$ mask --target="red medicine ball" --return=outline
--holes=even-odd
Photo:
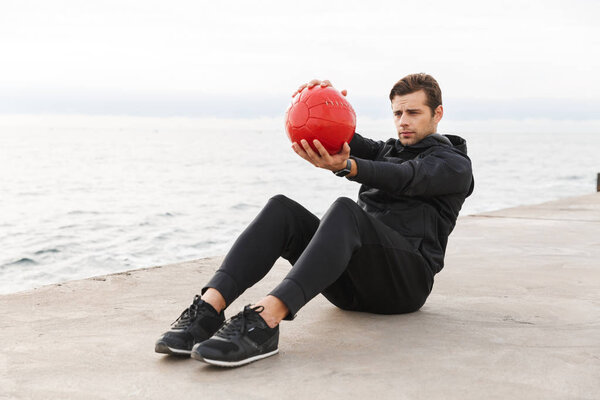
[[[285,127],[290,140],[299,144],[302,139],[307,140],[315,152],[316,150],[312,142],[317,138],[330,154],[337,154],[341,149],[344,142],[350,142],[354,134],[356,125],[356,116],[352,107],[343,95],[332,87],[322,87],[318,85],[311,88],[305,88],[299,93],[295,95],[285,115]]]

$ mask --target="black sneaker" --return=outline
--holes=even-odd
[[[194,345],[210,338],[224,323],[224,312],[217,313],[215,309],[208,303],[202,300],[200,296],[196,295],[191,306],[184,310],[177,320],[172,323],[172,328],[161,336],[157,341],[155,345],[155,352],[174,355],[189,355]]]
[[[243,365],[278,353],[279,327],[270,328],[259,314],[264,309],[263,305],[253,307],[246,305],[244,310],[234,316],[222,326],[214,336],[209,339],[194,346],[190,357],[215,365],[225,367],[234,367]]]

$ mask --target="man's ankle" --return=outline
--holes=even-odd
[[[260,315],[270,328],[275,328],[285,317],[289,312],[289,310],[285,304],[281,300],[274,296],[268,295],[255,304],[255,306],[262,306],[265,308],[260,313]]]
[[[201,297],[203,301],[204,301],[213,307],[217,313],[219,313],[226,308],[226,303],[224,298],[219,291],[213,288],[208,288],[205,293]]]

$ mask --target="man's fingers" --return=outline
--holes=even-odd
[[[291,147],[297,154],[302,156],[302,152],[303,154],[304,152],[299,145],[295,142],[293,142]]]
[[[302,139],[301,142],[303,148],[306,153],[310,159],[310,160],[315,166],[319,166],[319,162],[320,158],[314,151],[311,147],[309,143],[304,139]]]
[[[292,147],[296,153],[316,167],[332,170],[336,170],[337,166],[343,161],[347,160],[350,154],[350,145],[346,142],[344,143],[340,151],[334,155],[329,154],[325,147],[321,144],[319,140],[315,139],[311,142],[317,150],[317,152],[314,150],[306,139],[303,139],[299,142],[293,142]]]
[[[298,89],[292,94],[292,98],[293,97],[297,94],[301,92],[303,89],[307,87],[307,84],[305,83],[298,87]]]
[[[320,141],[316,139],[312,141],[315,147],[321,156],[327,160],[330,156],[328,152],[320,142]]]
[[[321,84],[321,81],[317,79],[315,79],[311,80],[308,84],[308,88],[312,88],[314,86]]]
[[[348,143],[346,141],[342,147],[342,153],[349,156],[350,152],[350,147]]]
[[[301,146],[299,146],[295,141],[292,145],[293,150],[301,157],[306,160],[312,163],[312,161],[309,157],[307,153],[305,152]]]
[[[347,142],[344,142],[344,143],[336,155],[337,156],[341,156],[347,159],[350,153],[350,147]]]
[[[301,142],[301,144],[304,149],[304,150],[308,155],[308,156],[312,158],[315,154],[315,153],[308,142],[304,139],[302,139]]]
[[[301,85],[292,97],[297,93],[300,92],[306,87],[310,89],[314,87],[315,86],[319,85],[322,87],[332,87],[332,83],[328,80],[324,80],[322,81],[318,79],[312,79],[311,81],[306,84]],[[345,93],[342,94],[345,96]],[[345,90],[342,92],[346,92]]]

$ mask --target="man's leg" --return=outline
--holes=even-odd
[[[175,354],[189,354],[194,345],[211,337],[224,321],[223,310],[249,287],[265,276],[278,258],[282,256],[294,264],[310,240],[319,223],[318,218],[297,203],[282,195],[277,195],[270,200],[255,219],[238,238],[225,258],[221,266],[212,278],[202,290],[202,297],[196,296],[191,306],[182,313],[170,331],[164,333],[155,344],[155,350],[160,353]],[[272,314],[285,316],[287,312],[284,303],[273,297],[269,297],[264,304]]]
[[[219,366],[239,366],[277,353],[279,332],[277,324],[284,318],[291,319],[300,308],[320,292],[341,308],[383,313],[394,313],[414,311],[423,304],[431,289],[433,276],[424,260],[413,246],[402,236],[364,211],[354,202],[347,198],[340,198],[331,207],[323,218],[317,230],[288,275],[268,296],[259,301],[255,307],[247,307],[229,322],[212,338],[196,346],[191,357]]]
[[[282,195],[276,195],[269,200],[263,209],[238,238],[226,256],[221,265],[209,282],[202,289],[202,298],[209,303],[219,311],[230,304],[248,288],[252,286],[266,275],[279,257],[286,258],[293,266],[303,252],[319,225],[319,219],[313,214],[296,202]]]

